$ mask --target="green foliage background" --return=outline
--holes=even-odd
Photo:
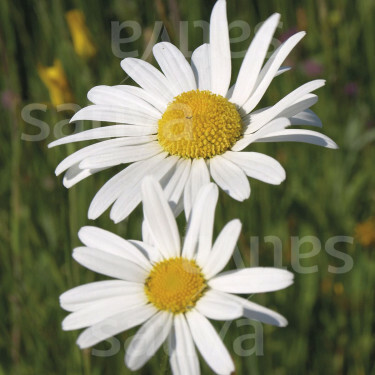
[[[341,148],[335,151],[304,144],[270,144],[251,147],[277,158],[287,170],[287,180],[280,186],[272,186],[253,180],[251,200],[241,204],[234,202],[221,193],[215,226],[216,233],[232,218],[239,217],[244,224],[239,246],[245,265],[251,265],[250,236],[258,236],[260,240],[260,265],[273,265],[273,247],[263,239],[266,235],[280,236],[283,245],[282,264],[292,270],[291,236],[315,235],[322,241],[322,249],[316,256],[300,261],[303,266],[317,266],[318,272],[296,275],[295,285],[284,291],[253,297],[256,301],[280,312],[289,319],[289,327],[281,329],[263,325],[263,355],[234,356],[238,374],[375,374],[374,313],[375,261],[374,245],[363,248],[355,239],[353,245],[341,244],[337,248],[353,257],[354,265],[350,273],[336,274],[328,271],[328,266],[342,267],[343,261],[328,254],[324,249],[325,241],[336,235],[353,236],[356,224],[374,215],[375,189],[374,181],[375,97],[375,2],[371,0],[346,1],[308,0],[228,1],[228,20],[244,20],[251,25],[251,38],[255,26],[276,10],[282,14],[282,26],[277,33],[277,38],[294,29],[306,29],[307,35],[287,62],[295,69],[274,80],[262,103],[264,107],[274,103],[293,89],[313,78],[327,78],[327,86],[319,90],[319,103],[313,108],[324,122],[323,132],[334,139]],[[66,313],[59,308],[58,296],[67,289],[98,277],[72,261],[71,250],[78,245],[77,232],[82,225],[95,224],[129,238],[140,238],[141,212],[139,208],[126,221],[115,227],[106,214],[93,223],[86,216],[90,201],[101,185],[115,173],[114,169],[100,173],[80,183],[68,191],[54,175],[54,169],[61,159],[83,145],[70,145],[48,150],[46,145],[54,139],[54,125],[69,118],[72,112],[58,111],[51,105],[48,93],[37,73],[37,64],[51,65],[55,57],[61,60],[76,101],[81,107],[87,104],[86,92],[97,84],[115,85],[127,78],[111,48],[111,21],[135,20],[142,25],[143,36],[121,48],[125,51],[138,50],[141,55],[149,43],[155,21],[166,21],[171,40],[179,45],[178,20],[188,21],[188,46],[190,50],[202,43],[202,31],[193,24],[194,20],[208,20],[214,1],[155,1],[117,0],[86,2],[82,0],[3,0],[0,4],[1,90],[0,161],[1,165],[0,204],[1,281],[0,288],[0,374],[131,374],[123,363],[123,344],[134,332],[120,334],[121,351],[109,358],[93,356],[90,350],[80,351],[75,343],[78,332],[63,332],[60,324]],[[99,53],[87,62],[75,54],[64,13],[73,7],[82,10]],[[21,141],[21,134],[37,134],[39,129],[22,120],[21,111],[29,103],[46,103],[47,111],[35,111],[32,116],[46,122],[50,130],[48,138],[38,142]],[[232,321],[224,340],[231,354],[236,337],[259,331],[259,326],[247,325],[241,327]],[[138,374],[159,374],[163,356],[160,352]],[[317,75],[305,68],[312,62],[322,67]],[[233,46],[236,51],[243,50],[250,43],[250,38]],[[248,349],[254,348],[254,339],[248,338],[243,344]],[[209,370],[202,360],[202,373],[209,374]],[[64,128],[66,134],[75,129],[73,124]],[[234,71],[238,71],[240,60],[234,59]],[[104,342],[96,348],[107,349],[110,345]],[[219,331],[224,324],[216,324]],[[302,251],[311,251],[307,245]]]

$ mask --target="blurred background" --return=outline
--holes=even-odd
[[[313,108],[324,124],[323,132],[338,142],[340,150],[329,150],[306,144],[285,143],[250,146],[252,150],[264,152],[278,159],[287,170],[287,180],[279,187],[252,180],[252,198],[241,205],[221,194],[215,225],[216,234],[229,219],[239,217],[244,224],[238,247],[245,265],[256,265],[256,253],[258,249],[260,265],[281,265],[292,270],[295,263],[291,249],[291,237],[315,236],[321,241],[321,250],[313,256],[309,244],[300,249],[308,257],[299,261],[303,267],[316,267],[308,274],[296,273],[295,285],[284,291],[256,296],[252,299],[288,317],[289,326],[285,328],[233,323],[216,325],[235,360],[238,374],[374,374],[375,244],[375,175],[374,171],[375,109],[375,1],[283,0],[228,1],[228,20],[235,23],[231,29],[234,78],[241,63],[241,52],[247,48],[257,25],[274,12],[281,12],[282,21],[275,37],[280,42],[299,30],[307,30],[307,35],[285,62],[294,69],[275,79],[262,102],[261,107],[273,104],[292,90],[309,80],[324,77],[328,84],[317,92],[320,100]],[[149,50],[155,42],[169,39],[187,54],[203,42],[205,36],[197,20],[208,21],[214,1],[140,0],[99,0],[92,2],[80,0],[2,0],[0,4],[1,101],[0,150],[1,175],[0,186],[0,241],[1,245],[0,278],[0,374],[131,374],[123,362],[125,342],[136,330],[120,335],[121,347],[116,355],[105,358],[95,355],[89,350],[82,351],[74,344],[79,332],[62,332],[60,323],[66,314],[59,306],[58,296],[67,289],[100,278],[72,261],[71,250],[78,245],[77,232],[82,225],[94,224],[129,238],[140,238],[141,210],[137,209],[127,221],[115,226],[105,214],[94,222],[87,220],[87,209],[95,193],[117,170],[113,168],[88,178],[69,190],[62,186],[62,178],[54,176],[54,170],[60,160],[83,145],[77,144],[48,149],[47,145],[57,137],[93,126],[88,122],[78,127],[67,123],[74,111],[88,104],[86,93],[94,85],[132,84],[120,67],[121,58],[131,55],[153,61]],[[138,374],[159,374],[163,356],[160,351]],[[341,256],[326,251],[326,242],[333,236],[353,237],[353,244],[342,242],[335,245]],[[282,255],[275,260],[272,244],[264,237],[273,235],[281,239]],[[241,357],[233,353],[237,337],[243,337],[242,347],[248,355]],[[348,272],[337,273],[346,263],[351,258],[354,265]],[[112,345],[107,342],[97,345],[96,349],[107,350]],[[202,373],[209,374],[211,370],[201,361]],[[256,245],[251,236],[259,239],[259,250]],[[258,347],[254,338],[258,334]]]

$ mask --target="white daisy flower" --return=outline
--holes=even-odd
[[[143,241],[127,241],[107,231],[94,227],[85,227],[80,230],[79,237],[86,247],[75,248],[73,258],[86,268],[116,279],[96,282],[76,287],[62,294],[60,298],[61,306],[72,313],[66,317],[62,324],[64,331],[85,328],[76,342],[82,348],[87,348],[135,326],[142,325],[128,346],[125,357],[126,365],[133,370],[141,368],[155,353],[167,339],[169,344],[170,364],[174,374],[196,375],[200,373],[196,347],[213,371],[218,374],[231,374],[234,370],[234,364],[220,337],[207,318],[217,320],[232,320],[242,316],[278,326],[284,326],[288,323],[282,315],[232,293],[245,294],[262,293],[284,289],[293,283],[293,274],[283,269],[255,267],[221,272],[231,257],[241,229],[239,220],[233,220],[225,226],[212,245],[212,235],[215,209],[218,197],[218,188],[213,182],[201,188],[194,203],[183,246],[181,245],[176,220],[159,183],[151,177],[146,177],[142,185],[144,218],[148,225],[148,238]]]
[[[265,57],[279,20],[279,14],[274,14],[263,23],[250,45],[241,67],[235,84],[231,88],[231,56],[225,0],[218,0],[213,9],[210,24],[210,42],[201,46],[193,52],[190,64],[175,46],[167,42],[157,43],[152,50],[162,72],[146,62],[135,58],[126,58],[121,63],[122,68],[140,87],[124,85],[112,86],[98,86],[89,91],[88,99],[94,104],[78,111],[70,121],[86,120],[105,121],[117,124],[100,128],[95,128],[51,142],[50,147],[78,141],[113,138],[81,149],[63,160],[56,169],[57,176],[66,170],[63,183],[68,188],[85,178],[99,171],[121,164],[133,163],[108,181],[98,192],[91,203],[88,214],[89,218],[96,219],[113,204],[110,216],[116,223],[125,219],[141,201],[140,186],[143,177],[151,174],[161,183],[177,216],[184,207],[187,218],[199,188],[213,179],[221,189],[240,202],[250,197],[250,187],[247,176],[272,184],[280,184],[285,178],[285,171],[278,161],[261,153],[242,151],[254,142],[277,142],[282,141],[311,143],[330,148],[337,148],[336,144],[323,134],[310,130],[286,129],[291,125],[323,126],[318,118],[309,108],[319,99],[312,92],[324,85],[325,80],[316,80],[305,84],[292,92],[271,107],[254,111],[274,77],[289,70],[280,66],[288,55],[306,33],[300,32],[291,37],[277,48],[264,65]]]

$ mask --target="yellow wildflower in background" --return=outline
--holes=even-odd
[[[355,229],[355,235],[358,241],[361,245],[366,246],[375,245],[375,217],[372,217],[361,223],[357,224],[357,225]]]
[[[96,54],[97,50],[92,42],[90,33],[86,25],[85,21],[85,17],[81,10],[74,9],[65,13],[69,29],[72,37],[74,49],[78,56],[85,58],[91,58]]]
[[[41,79],[45,85],[48,89],[51,101],[54,106],[73,101],[73,96],[70,89],[66,75],[60,60],[55,59],[53,65],[49,67],[46,67],[39,64],[38,67],[38,73]]]
[[[344,292],[344,285],[340,282],[335,282],[333,288],[335,294],[338,295],[342,295]]]

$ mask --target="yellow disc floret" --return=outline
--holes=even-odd
[[[230,102],[225,98],[207,91],[192,90],[194,91],[185,92],[174,98],[173,102],[170,103],[158,123],[158,141],[165,151],[172,155],[177,155],[184,158],[210,158],[222,154],[229,149],[241,138],[243,129],[241,118],[234,104]]]
[[[202,296],[207,285],[201,270],[194,260],[190,260],[178,257],[169,259],[156,263],[152,269],[145,283],[145,292],[150,302],[159,309],[171,312],[175,314],[185,312],[194,307],[199,298]]]

